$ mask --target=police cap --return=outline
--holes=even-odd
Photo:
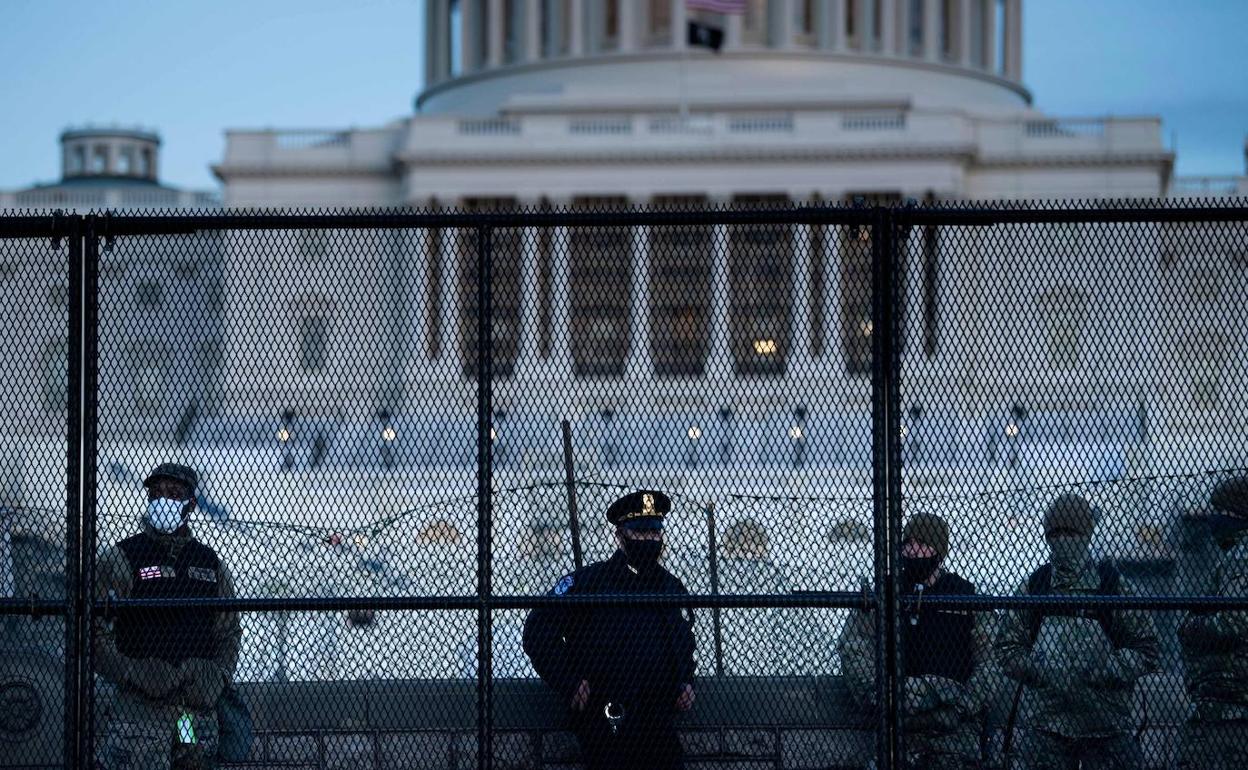
[[[619,498],[608,507],[606,514],[608,521],[615,526],[630,529],[663,529],[665,516],[671,511],[671,500],[665,493],[652,490],[640,490]]]
[[[1076,494],[1068,493],[1060,496],[1051,503],[1043,518],[1043,527],[1046,537],[1056,531],[1070,531],[1083,536],[1092,536],[1099,514],[1085,498]]]
[[[194,494],[198,484],[198,476],[195,470],[189,466],[175,463],[162,463],[155,467],[143,482],[144,487],[148,487],[158,478],[171,479],[186,484]]]

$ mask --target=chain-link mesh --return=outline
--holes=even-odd
[[[25,651],[0,671],[0,736],[37,753],[0,757],[0,766],[58,766],[65,723],[104,767],[190,766],[216,758],[233,767],[663,767],[680,760],[697,767],[979,767],[1051,757],[1145,767],[1215,766],[1248,744],[1248,656],[1242,618],[1245,580],[1234,515],[1243,429],[1248,236],[1241,216],[1219,209],[896,208],[887,196],[854,208],[792,208],[782,196],[744,196],[725,209],[678,195],[642,211],[614,198],[576,198],[568,210],[522,209],[509,199],[468,199],[462,212],[82,218],[83,286],[71,286],[65,241],[0,238],[0,274],[14,331],[5,347],[3,498],[6,638]],[[67,425],[84,405],[83,443],[85,554],[65,532]],[[646,523],[663,515],[663,557],[651,567],[645,530],[610,523],[606,512],[623,497]],[[30,620],[18,605],[30,594],[56,600],[92,644],[54,618]],[[80,659],[97,682],[84,725],[66,707]],[[61,564],[88,600],[65,594]],[[26,727],[37,692],[40,733]],[[76,306],[86,315],[79,339],[70,320]]]

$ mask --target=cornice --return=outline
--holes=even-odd
[[[1111,166],[1154,165],[1168,165],[1173,163],[1175,156],[1173,152],[1163,151],[1149,152],[1111,153],[1096,152],[1059,154],[1009,155],[982,155],[974,157],[974,165],[978,168],[1058,167],[1063,168],[1077,167],[1084,168]]]
[[[435,152],[411,151],[398,154],[397,160],[405,166],[431,166],[482,165],[504,163],[519,165],[561,165],[591,163],[679,162],[686,163],[711,163],[727,161],[796,161],[972,159],[975,153],[975,145],[964,143],[942,145],[873,147],[744,147],[740,146],[651,148],[562,150]]]

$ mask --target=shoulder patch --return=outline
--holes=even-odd
[[[217,582],[217,575],[216,570],[212,569],[196,567],[190,567],[188,570],[188,575],[191,579],[215,583]]]
[[[574,580],[572,575],[566,575],[558,581],[553,590],[552,593],[557,596],[566,594],[568,590],[572,587]]]

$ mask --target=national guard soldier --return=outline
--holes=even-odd
[[[955,770],[980,766],[980,736],[986,710],[1000,682],[992,656],[993,614],[924,606],[922,596],[974,595],[976,586],[942,566],[949,549],[949,527],[942,518],[927,513],[912,516],[903,530],[902,571],[903,589],[914,601],[914,610],[902,619],[905,706],[903,723],[908,767]],[[852,696],[876,709],[874,613],[860,610],[851,616],[838,644],[843,673]]]
[[[1195,708],[1185,729],[1181,747],[1180,767],[1217,770],[1248,767],[1248,612],[1240,610],[1189,612],[1180,625],[1178,633],[1184,661],[1187,687]],[[1213,491],[1209,502],[1214,512],[1207,518],[1214,540],[1224,552],[1214,576],[1214,596],[1241,599],[1248,598],[1248,475],[1221,482]]]
[[[614,768],[680,768],[682,752],[674,722],[676,712],[690,709],[694,699],[694,640],[691,615],[676,607],[644,606],[562,606],[557,604],[532,610],[525,622],[523,645],[537,673],[571,707],[572,724],[590,770]],[[609,560],[587,566],[561,578],[549,594],[556,597],[615,593],[687,595],[684,585],[658,562],[663,549],[664,519],[671,509],[671,500],[659,491],[638,491],[616,500],[607,510],[607,519],[614,527],[618,550]]]
[[[160,768],[214,768],[217,743],[216,704],[222,692],[234,676],[242,630],[237,613],[179,607],[173,608],[117,610],[97,619],[93,630],[99,675],[116,687],[109,702],[103,704],[104,720],[97,753],[97,765],[106,770],[156,770]],[[214,551],[194,538],[186,521],[196,505],[197,473],[188,466],[164,462],[144,480],[148,501],[139,532],[105,551],[98,562],[97,595],[101,599],[234,597],[231,575]]]
[[[1132,706],[1135,683],[1140,677],[1158,671],[1159,648],[1151,617],[1142,611],[1070,609],[1007,611],[996,642],[997,658],[1005,674],[1018,683],[1015,704],[1021,696],[1027,766],[1036,770],[1086,768],[1139,768],[1143,759],[1135,739]],[[1111,561],[1094,562],[1089,553],[1099,513],[1081,495],[1065,494],[1053,501],[1042,520],[1051,560],[1037,569],[1019,589],[1018,594],[1071,596],[1129,595],[1134,592]]]

